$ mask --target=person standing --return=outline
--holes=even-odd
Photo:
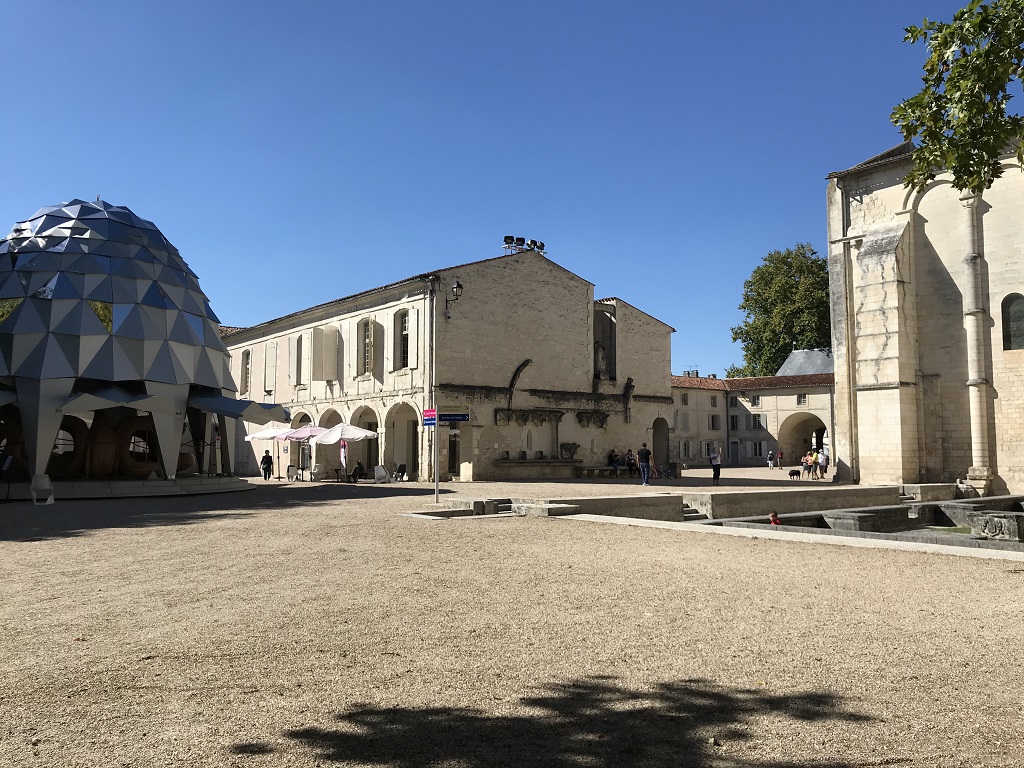
[[[719,449],[716,445],[712,450],[710,461],[713,473],[713,485],[717,486],[720,485],[721,461],[722,457]]]
[[[784,456],[782,451],[781,446],[776,455],[777,466],[780,468],[784,467],[783,462]]]
[[[273,472],[273,459],[269,450],[266,450],[264,456],[261,458],[260,465],[263,475],[265,481],[269,481]]]
[[[647,447],[646,441],[644,442],[636,455],[642,481],[642,485],[646,486],[649,485],[650,473],[650,468],[653,458],[652,453]]]
[[[775,469],[775,453],[770,449],[767,458],[767,464],[769,469]]]
[[[828,456],[823,449],[818,453],[818,466],[820,478],[825,479],[828,467]]]

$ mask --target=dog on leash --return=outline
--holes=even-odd
[[[794,469],[789,471],[789,478],[799,480],[801,475],[800,469]]]

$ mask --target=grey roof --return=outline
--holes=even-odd
[[[905,160],[911,155],[914,149],[914,144],[908,140],[845,170],[830,173],[826,178],[836,178],[878,166]]]
[[[791,352],[784,364],[777,372],[776,376],[797,376],[817,374],[834,374],[834,363],[832,353],[829,349],[804,349]]]

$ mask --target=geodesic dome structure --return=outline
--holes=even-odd
[[[18,405],[30,475],[44,475],[62,419],[73,414],[91,414],[93,425],[104,422],[109,433],[120,417],[149,413],[158,439],[164,477],[174,478],[185,415],[191,398],[202,401],[201,410],[237,417],[246,407],[245,418],[267,421],[284,416],[283,409],[235,400],[228,353],[219,336],[218,320],[191,269],[157,227],[125,207],[79,200],[41,209],[0,241],[0,386],[0,405]]]

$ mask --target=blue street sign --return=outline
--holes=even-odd
[[[423,422],[423,426],[428,427],[432,427],[436,426],[436,418],[424,418]]]
[[[470,415],[467,413],[440,413],[437,418],[441,422],[458,422],[469,421]]]

